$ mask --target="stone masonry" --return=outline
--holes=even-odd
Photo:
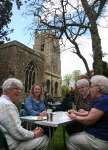
[[[35,38],[34,48],[32,49],[17,41],[13,41],[5,44],[0,45],[0,85],[2,85],[3,81],[9,77],[14,77],[18,78],[23,81],[24,87],[24,94],[27,95],[30,91],[31,87],[34,83],[38,83],[43,85],[44,92],[48,92],[51,96],[56,97],[60,97],[61,95],[61,70],[60,53],[59,40],[55,39],[54,36],[50,37],[49,37],[47,33],[42,34],[37,34]]]

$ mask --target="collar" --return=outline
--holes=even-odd
[[[1,97],[6,99],[7,100],[11,101],[10,97],[6,95],[2,95]]]

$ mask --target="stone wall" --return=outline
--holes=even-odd
[[[0,47],[0,86],[1,86],[4,80],[10,77],[15,77],[19,79],[23,82],[24,86],[24,95],[25,95],[29,94],[31,87],[34,83],[39,83],[43,85],[44,92],[47,92],[54,97],[60,97],[61,95],[61,71],[60,52],[59,41],[53,38],[49,38],[48,35],[45,35],[44,38],[44,43],[45,41],[43,48],[45,49],[41,49],[41,45],[42,45],[41,41],[39,37],[37,37],[37,39],[35,42],[34,48],[32,49],[17,41],[13,41],[2,45]]]
[[[29,48],[26,46],[16,41],[15,41],[4,44],[1,46],[0,47],[0,86],[4,80],[9,77],[15,77],[20,79],[25,85],[25,75],[27,66],[31,63],[34,65],[35,77],[35,81],[36,83],[40,81],[43,83],[43,74],[44,62],[44,58],[41,54],[40,56],[36,54],[34,50]]]

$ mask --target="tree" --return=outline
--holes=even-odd
[[[72,79],[76,84],[77,80],[79,80],[80,75],[80,73],[81,75],[80,70],[76,70],[72,72]]]
[[[101,40],[98,32],[97,21],[98,17],[101,16],[102,12],[103,9],[107,1],[108,0],[94,0],[92,7],[90,7],[89,2],[88,4],[87,0],[81,0],[82,4],[82,5],[89,20],[90,27],[89,29],[91,34],[92,42],[93,58],[94,62],[93,63],[94,73],[97,74],[103,74],[104,69],[103,71],[102,57],[101,42]]]
[[[11,0],[0,0],[0,44],[4,43],[5,40],[9,41],[7,40],[9,40],[8,35],[10,33],[14,30],[10,29],[9,29],[8,25],[11,21],[12,11],[13,2],[15,1]],[[18,9],[20,8],[21,4],[20,0],[16,0],[16,2]]]
[[[72,74],[66,74],[63,79],[63,80],[65,83],[67,87],[69,87],[72,80]]]
[[[41,1],[35,0],[29,0],[29,5],[31,9],[30,13],[33,12],[33,14],[36,18],[36,31],[40,30],[40,29],[44,30],[49,29],[53,30],[56,35],[58,38],[62,38],[64,36],[73,44],[72,52],[76,54],[81,58],[85,65],[88,74],[90,75],[90,72],[86,58],[82,55],[78,39],[83,35],[87,36],[91,35],[92,44],[93,60],[93,65],[94,73],[97,74],[101,74],[103,73],[102,62],[102,55],[101,42],[100,37],[98,31],[98,26],[99,20],[102,16],[107,0],[60,0],[56,1],[52,0],[45,0]]]
[[[70,88],[65,85],[64,84],[61,88],[62,92],[62,95],[63,99],[67,94],[69,94],[70,89],[68,89]]]

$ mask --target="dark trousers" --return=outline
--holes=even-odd
[[[77,122],[73,122],[67,125],[66,126],[66,130],[69,136],[70,135],[71,135],[75,133],[83,131],[84,125],[80,124],[82,123]]]

